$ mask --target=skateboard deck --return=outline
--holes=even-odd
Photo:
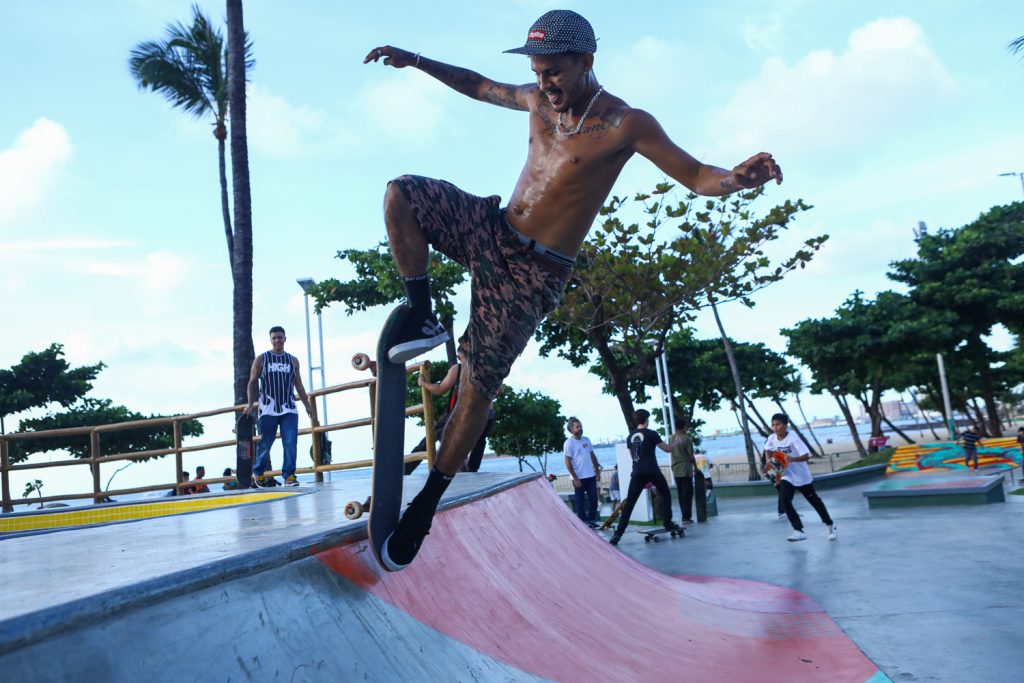
[[[775,451],[767,461],[768,469],[767,475],[774,485],[778,486],[784,472],[788,464],[788,459],[784,452],[779,451]]]
[[[252,471],[254,451],[254,421],[251,414],[240,414],[236,424],[236,478],[241,489],[249,489],[252,485]]]
[[[377,350],[377,376],[371,504],[369,511],[369,536],[374,555],[381,564],[381,550],[384,542],[392,532],[400,519],[402,496],[402,483],[404,472],[404,433],[406,374],[405,363],[392,363],[387,356],[388,348],[394,344],[392,338],[404,324],[411,309],[403,304],[395,308],[389,316],[380,335]]]
[[[658,528],[650,530],[640,530],[636,532],[644,535],[645,542],[659,542],[659,535],[669,534],[671,538],[681,537],[685,537],[685,529],[681,527],[677,529],[671,529]]]

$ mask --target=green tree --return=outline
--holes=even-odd
[[[547,454],[561,450],[565,440],[564,427],[566,418],[561,414],[561,406],[558,401],[543,394],[529,390],[519,391],[507,386],[494,403],[495,418],[493,427],[488,437],[491,446],[498,455],[511,455],[517,457],[521,472],[524,464],[532,470],[538,469],[547,473]],[[537,468],[530,461],[531,456],[537,460]]]
[[[252,208],[247,141],[246,98],[249,40],[244,29],[242,0],[227,0],[227,34],[228,41],[227,58],[229,115],[232,123],[230,131],[230,145],[235,226],[235,234],[232,264],[233,280],[233,344],[235,405],[247,402],[247,385],[254,354],[252,339],[252,307],[253,253]]]
[[[53,403],[68,407],[87,393],[92,387],[92,381],[105,366],[101,363],[73,368],[64,358],[63,345],[55,343],[43,351],[26,353],[19,363],[7,369],[0,369],[0,434],[5,433],[4,418],[34,408],[43,408]]]
[[[348,249],[337,252],[335,257],[352,265],[356,275],[352,280],[342,281],[333,278],[321,281],[311,291],[318,311],[334,302],[342,302],[348,315],[374,307],[396,303],[404,300],[406,295],[402,281],[386,243],[380,243],[375,248],[363,250]],[[447,352],[450,364],[456,360],[454,321],[457,312],[452,301],[456,288],[466,280],[467,272],[464,267],[432,250],[429,265],[432,298],[435,312],[449,333]]]
[[[543,355],[556,352],[578,367],[588,363],[595,354],[602,365],[626,423],[629,427],[634,407],[630,387],[631,380],[653,375],[653,359],[660,355],[668,333],[692,319],[696,311],[713,299],[718,302],[740,300],[749,303],[752,295],[808,261],[828,236],[809,239],[792,256],[772,261],[764,254],[766,246],[780,237],[796,214],[811,208],[799,200],[775,206],[762,216],[755,216],[751,204],[763,194],[763,187],[701,202],[692,192],[682,202],[670,203],[668,196],[675,186],[663,182],[649,194],[637,194],[632,203],[644,217],[644,222],[627,224],[617,215],[627,202],[616,196],[600,211],[604,220],[583,245],[561,306],[537,329]],[[668,227],[668,234],[658,232]]]
[[[986,408],[988,433],[995,436],[1002,434],[996,399],[999,388],[992,364],[994,353],[984,339],[1000,323],[1019,334],[1024,328],[1024,241],[1024,203],[1016,203],[994,207],[962,228],[941,230],[935,234],[924,234],[918,240],[916,257],[891,263],[890,279],[910,286],[910,298],[925,308],[955,314],[961,337],[956,346],[962,343],[965,355],[981,380],[980,393]]]
[[[247,157],[237,157],[234,150],[236,134],[245,137],[244,88],[246,74],[254,65],[250,43],[244,33],[233,44],[244,46],[235,79],[241,84],[242,105],[232,118],[232,163],[236,224],[233,230],[228,198],[225,143],[228,135],[230,54],[225,49],[223,36],[197,5],[193,5],[191,27],[177,22],[167,26],[165,40],[140,42],[129,54],[129,71],[140,88],[161,94],[175,107],[195,117],[213,116],[213,134],[217,141],[222,218],[234,288],[233,312],[234,366],[234,401],[242,404],[246,398],[245,389],[253,357],[251,321],[251,203],[249,198]],[[239,2],[238,17],[240,23],[241,9]]]
[[[879,293],[874,300],[867,300],[858,290],[830,318],[805,320],[781,333],[788,338],[788,352],[813,372],[812,393],[827,392],[834,397],[849,426],[854,441],[863,456],[866,452],[858,436],[848,398],[853,397],[862,404],[871,421],[872,436],[882,435],[881,424],[884,420],[910,443],[911,440],[886,418],[881,410],[881,396],[887,390],[901,391],[907,387],[906,365],[914,358],[941,348],[943,340],[949,338],[956,322],[952,313],[924,309],[905,295],[889,291]]]

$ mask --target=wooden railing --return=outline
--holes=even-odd
[[[182,425],[188,421],[241,412],[244,404],[192,414],[94,426],[31,432],[16,432],[0,436],[0,500],[3,512],[13,512],[13,505],[36,504],[91,498],[96,504],[111,496],[124,495],[171,489],[179,490],[201,483],[209,485],[234,481],[234,476],[183,481],[184,455],[236,445],[236,439],[184,445]],[[313,467],[296,468],[296,474],[314,473],[317,482],[323,481],[323,473],[372,466],[372,458],[350,462],[326,464],[322,463],[320,434],[360,427],[375,427],[376,376],[309,392],[310,401],[322,396],[367,388],[371,416],[322,426],[315,421],[311,427],[299,430],[298,435],[312,435]],[[92,475],[91,491],[87,492],[13,499],[10,490],[10,473],[59,467],[88,465]],[[101,487],[100,464],[149,457],[160,457],[168,455],[175,456],[175,481],[138,487],[104,491]],[[20,441],[88,435],[91,453],[88,458],[72,458],[42,463],[11,464],[9,458],[10,444]],[[126,430],[170,425],[174,444],[169,448],[137,452],[102,455],[101,435]],[[406,409],[406,416],[423,414],[426,428],[426,453],[406,454],[406,462],[426,459],[432,467],[435,454],[435,441],[433,411],[429,393],[423,388],[421,404]],[[429,362],[407,366],[407,372],[429,372]],[[264,474],[280,475],[279,469]]]

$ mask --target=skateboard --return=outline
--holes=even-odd
[[[773,485],[777,487],[788,464],[788,459],[784,452],[778,451],[774,451],[771,455],[767,462],[768,469],[767,476],[772,481]]]
[[[659,540],[658,536],[669,533],[671,538],[681,537],[685,537],[685,529],[681,527],[677,529],[669,529],[659,528],[651,530],[639,530],[635,533],[640,533],[644,535],[645,542],[658,542]]]
[[[403,304],[395,308],[389,316],[380,335],[377,350],[377,380],[371,503],[369,510],[369,536],[373,553],[382,567],[381,552],[383,544],[395,528],[400,518],[402,497],[402,481],[404,473],[404,429],[406,382],[405,363],[394,363],[388,360],[387,351],[393,344],[393,337],[404,325],[411,309]]]
[[[236,424],[236,476],[240,489],[247,489],[252,487],[252,470],[254,450],[254,421],[251,414],[239,414]]]
[[[344,508],[344,516],[350,520],[355,520],[360,518],[364,512],[370,509],[372,499],[372,495],[362,502],[356,501],[351,501],[346,504]]]
[[[357,353],[352,358],[351,362],[354,369],[361,371],[370,370],[375,377],[377,373],[377,363],[371,360],[367,354],[363,353]]]

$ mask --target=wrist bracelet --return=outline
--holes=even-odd
[[[420,60],[420,52],[416,53],[416,60],[414,65],[415,69],[419,67]]]

